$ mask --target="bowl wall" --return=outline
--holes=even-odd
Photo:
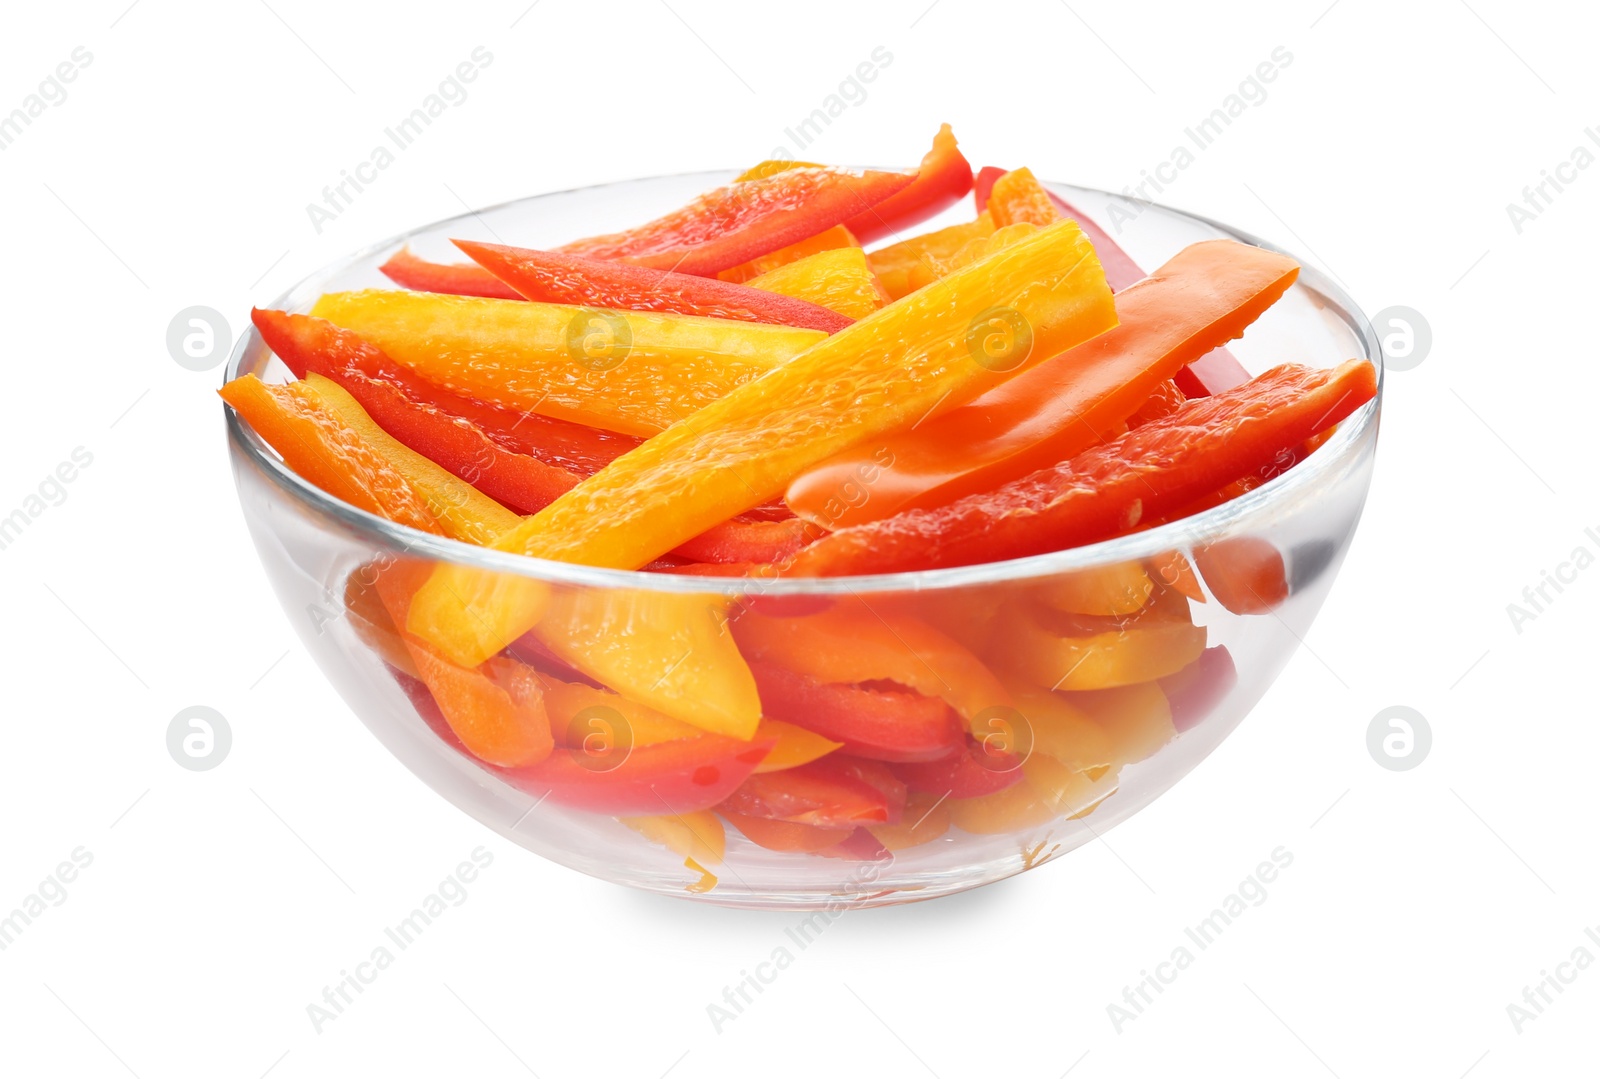
[[[333,501],[295,476],[230,413],[230,446],[243,512],[267,575],[302,640],[351,708],[386,747],[430,787],[495,831],[544,857],[601,878],[661,893],[754,907],[839,908],[926,899],[978,886],[1042,864],[1104,832],[1153,800],[1208,755],[1256,704],[1299,644],[1328,593],[1360,517],[1373,469],[1379,402],[1374,400],[1300,464],[1218,509],[1131,537],[1016,562],[882,578],[763,582],[603,571],[496,555],[400,528]],[[914,684],[954,702],[994,751],[981,766],[1015,782],[1003,793],[977,799],[949,799],[932,813],[956,822],[940,838],[916,847],[853,859],[763,850],[731,828],[715,881],[609,815],[578,811],[465,753],[405,671],[407,655],[369,593],[374,575],[399,562],[454,562],[543,582],[569,638],[634,619],[714,625],[717,639],[796,633],[811,655],[852,652],[851,625],[886,628],[904,650],[883,660],[881,678]],[[533,197],[430,226],[403,238],[424,256],[444,258],[452,235],[542,247],[650,217],[729,177],[706,172]],[[1339,289],[1310,271],[1230,349],[1253,373],[1285,361],[1328,367],[1356,356],[1381,361],[1372,328]],[[1181,212],[1148,206],[1130,229],[1125,244],[1141,265],[1156,266],[1189,242],[1240,235]],[[304,312],[324,290],[387,286],[377,268],[399,237],[313,276],[276,304]],[[228,375],[287,376],[253,331],[240,342]],[[1000,693],[940,649],[952,639],[1004,676]],[[1110,197],[1103,193],[1052,184],[1061,195],[1104,222]],[[1146,601],[1137,616],[1106,614],[1127,607],[1130,588]],[[665,655],[657,660],[670,686],[676,661]],[[583,750],[556,748],[587,767]]]

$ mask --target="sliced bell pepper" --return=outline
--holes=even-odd
[[[943,275],[943,263],[961,251],[970,243],[991,236],[995,230],[991,216],[985,212],[971,222],[960,223],[929,233],[908,239],[867,254],[869,266],[892,299],[899,299],[926,286]]]
[[[1059,693],[1069,704],[1097,724],[1109,737],[1114,757],[1114,769],[1148,759],[1173,739],[1177,733],[1171,706],[1159,682],[1146,682],[1113,688]]]
[[[876,839],[868,828],[859,826],[838,844],[814,852],[817,856],[829,857],[852,861],[865,861],[878,862],[891,861],[893,857],[892,853]]]
[[[1159,684],[1170,706],[1171,722],[1177,732],[1188,730],[1210,716],[1238,683],[1238,673],[1230,652],[1224,645],[1209,648],[1193,663],[1176,673],[1161,679]]]
[[[312,371],[299,385],[300,391],[343,422],[387,461],[419,494],[446,536],[484,546],[517,525],[522,518],[430,459],[391,437],[340,384]]]
[[[836,531],[800,551],[787,571],[798,576],[878,573],[1004,560],[1095,542],[1137,525],[1146,516],[1157,518],[1250,471],[1314,433],[1340,422],[1376,394],[1376,374],[1371,364],[1363,359],[1326,371],[1285,364],[1238,388],[1187,403],[1180,411],[1048,469],[934,510],[909,510],[883,521]]]
[[[526,413],[511,419],[505,410],[452,396],[426,385],[357,335],[318,318],[258,310],[252,314],[268,345],[300,375],[322,374],[340,384],[382,431],[514,511],[534,513],[637,443],[630,438]],[[788,557],[821,533],[816,527],[794,518],[775,521],[734,519],[718,524],[678,547],[674,554],[705,562],[776,562]],[[493,524],[502,531],[516,523],[501,515]],[[480,536],[462,535],[471,542],[488,543]],[[528,454],[529,449],[559,464]]]
[[[972,166],[961,153],[949,124],[943,124],[934,138],[932,147],[922,160],[916,177],[911,184],[844,223],[864,243],[870,243],[934,216],[963,198],[973,186]]]
[[[632,700],[699,729],[745,741],[755,737],[761,717],[761,704],[753,677],[727,629],[727,597],[618,589],[574,588],[557,592],[535,630],[535,636],[565,663]]]
[[[645,266],[707,276],[803,240],[842,223],[911,184],[915,174],[822,167],[790,168],[776,174],[723,186],[654,221],[627,231],[576,241],[559,249],[596,258],[624,259]]]
[[[380,271],[401,287],[415,291],[516,300],[524,297],[516,290],[483,268],[471,263],[442,264],[425,260],[413,254],[408,247],[404,247],[379,267]]]
[[[423,379],[451,392],[510,409],[534,412],[646,438],[825,338],[821,331],[651,312],[607,311],[541,303],[370,289],[323,295],[311,313],[355,332]]]
[[[1119,326],[1088,343],[1021,373],[963,407],[871,443],[849,448],[807,471],[788,487],[787,501],[797,514],[829,528],[865,523],[908,508],[931,508],[979,491],[986,491],[1121,434],[1126,422],[1164,379],[1221,343],[1239,336],[1297,277],[1298,265],[1282,255],[1230,241],[1205,241],[1187,247],[1147,279],[1117,295]],[[846,505],[835,496],[842,483],[875,461],[874,453],[894,462],[873,481],[870,498]]]
[[[1062,694],[1018,681],[1007,682],[1020,713],[1026,717],[1026,756],[1030,761],[1035,754],[1047,755],[1075,770],[1096,778],[1115,765],[1117,760],[1109,738],[1087,713],[1076,707]]]
[[[1082,570],[1063,573],[1036,581],[1032,594],[1037,602],[1051,609],[1069,613],[1110,617],[1131,615],[1141,609],[1151,597],[1155,585],[1140,561],[1128,561]]]
[[[1027,167],[1004,173],[993,184],[987,207],[997,228],[1025,221],[1042,227],[1062,217],[1048,193]]]
[[[423,497],[383,456],[350,427],[311,398],[300,384],[267,385],[254,375],[245,375],[226,384],[218,393],[279,454],[293,471],[345,503],[425,532],[443,534],[443,528]]]
[[[892,769],[910,790],[956,799],[974,798],[1006,789],[1021,780],[1023,759],[1020,755],[991,753],[980,741],[968,740],[957,752],[941,760],[895,764]]]
[[[535,767],[503,770],[500,775],[517,788],[562,806],[614,816],[639,816],[686,813],[710,808],[721,802],[751,775],[772,747],[768,742],[750,742],[703,734],[697,738],[637,747],[615,768],[596,769],[563,752],[554,753]]]
[[[509,286],[521,298],[548,303],[693,315],[738,321],[794,326],[831,333],[849,324],[851,320],[813,303],[723,281],[563,253],[457,240],[456,245],[484,269]]]
[[[1030,171],[1028,177],[1032,186],[1042,191],[1061,217],[1078,222],[1087,235],[1106,269],[1107,279],[1114,291],[1119,292],[1143,278],[1144,272],[1121,247],[1091,218],[1063,199],[1034,180]],[[984,167],[974,180],[974,197],[978,213],[986,211],[993,196],[993,188],[1008,171],[992,167]]]
[[[746,283],[764,274],[825,251],[859,249],[861,243],[844,225],[837,225],[817,234],[718,273],[717,279],[725,283]]]
[[[779,159],[766,159],[747,169],[735,178],[735,183],[741,183],[746,181],[762,179],[796,168],[825,168],[822,163],[784,159]]]
[[[1268,613],[1288,600],[1291,589],[1282,553],[1270,540],[1254,536],[1236,536],[1202,546],[1195,551],[1196,564],[1200,574],[1220,604],[1231,613],[1245,615]]]
[[[1155,419],[1160,419],[1176,411],[1188,398],[1172,379],[1157,384],[1143,405],[1129,417],[1128,423],[1129,427],[1136,427]]]
[[[618,818],[622,823],[650,840],[694,861],[714,865],[721,862],[725,854],[725,830],[720,818],[709,810],[697,810],[684,813]]]
[[[840,600],[826,610],[800,618],[774,617],[750,611],[729,623],[742,650],[752,661],[767,663],[826,684],[860,685],[889,682],[946,703],[980,736],[990,732],[982,725],[992,711],[1009,707],[1012,702],[1003,685],[970,650],[927,623],[894,610],[872,606],[862,599]],[[924,734],[943,742],[948,736],[930,724]],[[782,717],[798,721],[798,712]],[[919,748],[929,748],[932,743],[916,743]]]
[[[970,397],[1004,378],[979,334],[1002,306],[1028,331],[1031,347],[1005,365],[1054,354],[1115,324],[1113,303],[1087,243],[1076,226],[1063,222],[1002,250],[839,332],[666,430],[568,493],[497,542],[497,549],[538,557],[620,568],[637,568],[711,526],[780,492],[799,471],[836,452]],[[542,611],[543,594],[533,581],[457,566],[443,566],[413,606],[409,627],[463,663],[480,661],[532,627]],[[744,330],[776,328],[733,323]]]
[[[823,682],[775,663],[754,660],[750,664],[765,712],[830,739],[838,739],[847,754],[886,761],[932,760],[951,755],[964,741],[964,730],[956,714],[943,699],[893,688]]]
[[[738,831],[755,844],[766,849],[790,853],[812,853],[837,845],[853,833],[854,827],[828,827],[751,815],[734,811],[722,805],[718,810]]]
[[[788,769],[819,759],[843,747],[843,743],[831,740],[805,727],[767,716],[762,719],[757,729],[756,740],[774,740],[774,747],[756,771],[760,773]]]
[[[888,822],[891,817],[891,795],[862,774],[837,754],[795,768],[750,776],[718,806],[720,812],[835,828],[848,828],[864,822]],[[892,809],[903,810],[904,787],[900,787],[900,804]]]
[[[1076,221],[1084,228],[1105,268],[1107,279],[1114,291],[1119,292],[1143,279],[1144,272],[1113,238],[1073,205],[1047,189],[1042,189],[1061,217]],[[1249,373],[1226,348],[1218,348],[1183,367],[1174,377],[1177,384],[1189,398],[1204,396],[1241,384],[1249,379]],[[980,213],[988,206],[992,188],[1006,172],[986,166],[975,178],[973,194]]]
[[[920,791],[908,794],[901,821],[897,824],[876,823],[865,826],[875,839],[891,852],[909,849],[935,841],[947,833],[952,823],[946,799],[934,794]]]
[[[636,747],[697,737],[705,732],[700,728],[633,701],[609,689],[547,676],[543,680],[545,698],[555,744],[565,749],[586,753],[591,759],[586,762],[600,768],[613,765]]]
[[[1142,620],[1117,630],[1087,636],[1059,635],[1040,625],[1021,618],[1003,627],[994,644],[994,654],[1005,657],[1006,669],[1052,690],[1091,690],[1146,682],[1175,673],[1199,657],[1206,645],[1206,627],[1176,621]]]
[[[815,253],[752,278],[747,283],[749,287],[800,299],[827,308],[851,319],[864,318],[887,304],[891,298],[868,266],[866,253],[860,247],[840,247]]]
[[[984,166],[974,174],[972,190],[975,214],[982,214],[987,210],[994,183],[1009,170],[993,166]]]

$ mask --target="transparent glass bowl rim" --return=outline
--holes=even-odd
[[[294,499],[385,546],[412,555],[560,584],[686,594],[820,595],[923,591],[1017,581],[1136,560],[1203,543],[1230,530],[1242,520],[1285,503],[1358,457],[1367,431],[1378,422],[1385,380],[1382,349],[1373,326],[1352,299],[1322,272],[1303,264],[1296,284],[1321,298],[1360,337],[1366,356],[1378,369],[1378,393],[1305,460],[1241,496],[1195,515],[1142,531],[1092,544],[1015,559],[956,567],[861,576],[768,578],[685,575],[594,567],[503,552],[415,530],[345,503],[293,472],[231,408],[223,405],[230,442]],[[311,273],[267,306],[289,310],[324,282],[362,261],[428,233],[477,218],[480,214],[548,197],[659,180],[704,177],[710,186],[729,181],[736,170],[710,170],[627,179],[514,199],[419,226],[370,245]],[[1152,202],[1153,207],[1207,225],[1236,240],[1300,259],[1283,248],[1199,214]],[[249,356],[266,347],[253,324],[235,345],[225,369],[227,381],[237,377]],[[1114,198],[1121,197],[1100,189],[1046,182],[1053,186]]]

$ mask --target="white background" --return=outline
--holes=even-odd
[[[1600,168],[1590,169],[1518,234],[1505,210],[1599,125],[1591,22],[1571,4],[1295,0],[1227,5],[971,0],[771,4],[503,3],[97,2],[11,5],[0,41],[0,113],[16,106],[80,44],[94,56],[68,91],[0,154],[6,229],[2,516],[81,445],[94,461],[0,558],[6,686],[0,777],[0,911],[22,900],[78,846],[94,861],[0,959],[0,1070],[12,1074],[183,1076],[413,1075],[1059,1075],[1500,1076],[1593,1074],[1600,970],[1592,967],[1518,1034],[1506,1008],[1600,927],[1593,680],[1600,570],[1586,571],[1519,633],[1506,608],[1600,527],[1591,447],[1597,396],[1593,319]],[[932,904],[846,915],[720,1034],[705,1007],[778,945],[798,916],[745,914],[637,894],[544,863],[486,831],[409,777],[350,716],[290,632],[244,534],[225,457],[217,371],[184,371],[165,351],[167,323],[191,304],[223,310],[233,324],[329,259],[410,226],[517,196],[626,177],[747,164],[766,155],[880,44],[893,61],[805,156],[910,166],[947,119],[974,164],[1030,164],[1040,176],[1115,189],[1134,182],[1279,45],[1294,62],[1162,198],[1269,237],[1333,272],[1368,311],[1408,304],[1430,321],[1435,343],[1421,366],[1390,376],[1377,481],[1350,559],[1304,649],[1240,731],[1177,788],[1109,836],[1034,874]],[[319,1035],[305,1008],[479,844],[495,859],[455,909]],[[320,235],[305,210],[479,44],[495,57],[470,92]],[[1280,844],[1295,860],[1249,913],[1120,1034],[1105,1010]],[[164,746],[172,715],[195,703],[220,709],[235,733],[231,755],[211,773],[180,770]],[[1411,772],[1382,770],[1365,748],[1368,720],[1395,703],[1417,707],[1432,723],[1432,754]]]

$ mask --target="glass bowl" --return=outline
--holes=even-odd
[[[483,824],[534,853],[593,876],[662,894],[754,908],[841,909],[928,899],[983,885],[1052,861],[1146,806],[1204,759],[1256,704],[1303,638],[1341,566],[1368,492],[1379,425],[1381,392],[1297,464],[1220,506],[1180,521],[1090,546],[1000,563],[873,577],[759,580],[616,571],[529,559],[423,534],[342,504],[296,475],[228,409],[229,449],[247,526],[282,605],[314,659],[361,720],[422,781]],[[541,788],[516,771],[483,765],[463,749],[416,678],[381,606],[368,602],[375,572],[414,562],[463,564],[549,587],[558,635],[625,652],[639,643],[625,627],[640,614],[739,641],[784,639],[799,666],[848,654],[869,678],[915,685],[950,702],[974,737],[958,792],[966,797],[912,792],[898,829],[873,825],[820,852],[759,846],[730,823],[720,862],[706,851],[718,840],[693,802],[720,797],[751,765],[731,760],[672,764],[614,710],[587,708],[557,734],[558,748],[607,790],[628,790],[661,806],[605,802],[603,808],[656,818],[629,826],[607,812],[576,809],[569,789]],[[444,257],[454,236],[540,247],[641,222],[733,177],[727,171],[631,181],[522,199],[430,225],[369,248],[307,278],[271,306],[304,313],[324,291],[388,286],[376,267],[404,241],[426,256]],[[1381,365],[1381,348],[1367,319],[1327,277],[1309,268],[1230,350],[1254,374],[1286,360],[1325,368],[1359,356]],[[1153,268],[1191,242],[1221,237],[1272,246],[1193,214],[1146,206],[1123,243],[1137,262]],[[287,373],[253,329],[239,341],[226,373],[283,381]],[[1114,195],[1053,183],[1056,193],[1104,223]],[[633,664],[659,663],[667,681],[676,659],[639,646]],[[517,654],[534,663],[550,653],[532,642]],[[690,830],[659,819],[679,809]]]

